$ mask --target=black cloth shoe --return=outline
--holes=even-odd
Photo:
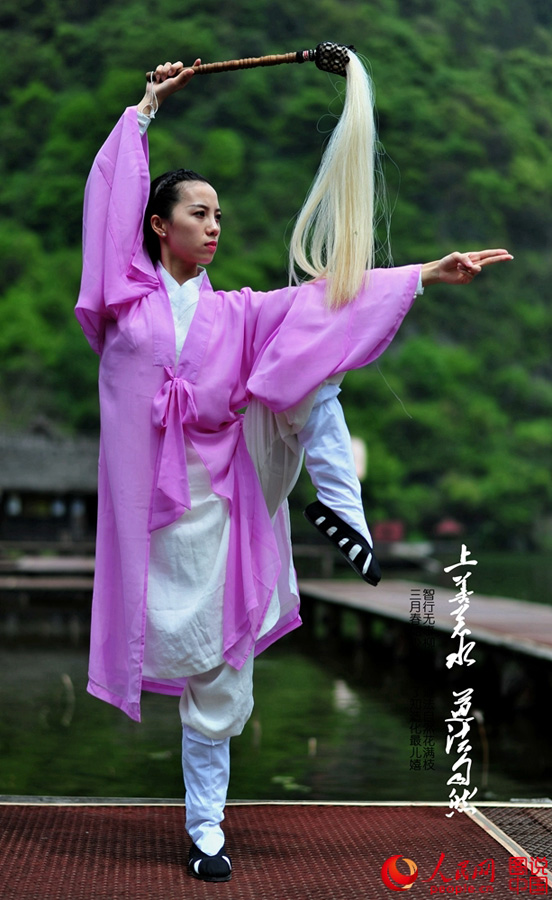
[[[212,882],[226,882],[231,879],[232,865],[230,858],[225,852],[225,844],[216,855],[212,856],[204,853],[193,843],[189,851],[188,870],[188,874],[203,881]]]
[[[304,516],[323,535],[331,542],[363,580],[375,587],[381,579],[381,570],[379,564],[374,555],[373,546],[358,532],[346,523],[334,512],[319,501],[314,501],[304,511]]]

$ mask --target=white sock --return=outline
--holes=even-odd
[[[224,844],[225,839],[221,826],[223,818],[230,772],[229,745],[231,739],[216,740],[206,737],[188,726],[183,727],[182,757],[183,771],[186,790],[186,829],[192,840],[201,851],[209,855],[216,855]]]

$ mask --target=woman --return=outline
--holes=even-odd
[[[264,496],[244,435],[241,408],[254,401],[278,415],[310,405],[320,385],[376,358],[393,338],[421,283],[467,283],[486,265],[512,258],[503,250],[451,255],[435,263],[372,272],[354,300],[331,310],[324,299],[329,279],[269,292],[213,292],[203,267],[213,261],[221,231],[221,210],[215,189],[198,174],[183,169],[155,180],[150,193],[145,127],[165,98],[184,87],[194,75],[194,69],[168,63],[159,67],[139,107],[127,109],[97,156],[88,181],[85,198],[83,276],[76,314],[91,345],[100,355],[101,425],[97,551],[92,621],[89,691],[139,721],[141,690],[179,695],[183,734],[183,764],[186,789],[186,828],[192,840],[188,871],[206,881],[226,881],[232,876],[221,827],[229,775],[229,738],[240,733],[252,710],[252,657],[300,623],[285,504]],[[290,484],[294,473],[279,473]]]

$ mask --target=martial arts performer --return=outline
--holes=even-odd
[[[252,711],[253,656],[300,624],[285,497],[296,475],[301,454],[293,450],[293,438],[307,423],[321,386],[334,383],[347,370],[365,365],[380,355],[393,338],[421,286],[439,282],[466,284],[487,265],[512,258],[503,250],[451,254],[436,262],[372,272],[342,287],[336,269],[305,283],[268,292],[212,290],[204,267],[213,260],[221,232],[221,208],[213,185],[189,169],[165,174],[150,184],[145,126],[160,103],[191,80],[194,69],[168,63],[158,68],[141,104],[126,110],[97,156],[87,183],[84,214],[83,276],[76,313],[91,346],[100,356],[100,401],[101,421],[98,525],[88,690],[139,721],[142,690],[178,695],[183,732],[182,756],[186,794],[186,828],[191,838],[188,873],[206,881],[229,881],[232,867],[221,826],[229,777],[229,739],[241,732]],[[245,422],[240,411],[248,404],[269,411],[264,438]],[[279,449],[291,446],[293,463]]]

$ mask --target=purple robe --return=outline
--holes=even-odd
[[[85,193],[83,274],[76,314],[90,345],[100,356],[99,382],[101,421],[98,499],[98,522],[88,691],[139,720],[142,689],[180,695],[186,679],[146,682],[142,679],[150,533],[175,521],[190,508],[184,431],[209,472],[213,491],[228,500],[231,523],[224,602],[223,653],[227,662],[239,669],[252,651],[258,652],[300,624],[297,597],[278,575],[289,570],[291,547],[282,515],[272,524],[243,435],[241,410],[254,395],[275,412],[293,407],[331,375],[370,363],[389,345],[413,301],[419,276],[419,266],[372,271],[369,284],[354,302],[336,313],[324,307],[324,282],[267,292],[242,291],[214,292],[205,276],[195,314],[179,360],[175,360],[175,334],[169,298],[142,243],[142,223],[149,192],[147,137],[140,137],[135,108],[127,109],[95,159]],[[277,582],[281,609],[280,621],[260,641],[256,641]]]

